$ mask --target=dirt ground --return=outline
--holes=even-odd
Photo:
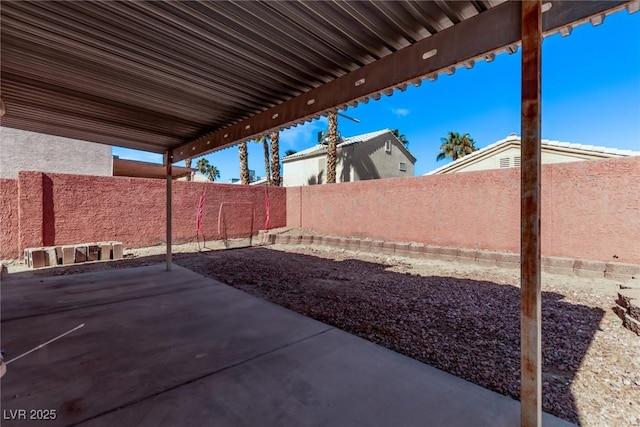
[[[220,251],[224,246],[218,243],[206,245],[213,251],[199,252],[194,244],[178,247],[173,259],[177,264],[389,348],[495,391],[515,398],[519,396],[520,355],[519,348],[519,271],[470,265],[369,254],[318,246],[277,245]],[[543,275],[543,322],[542,348],[543,356],[543,410],[582,426],[640,426],[640,338],[622,326],[613,309],[619,283],[605,279],[589,279],[557,275]],[[126,260],[44,269],[7,275],[3,279],[31,276],[67,274],[163,262],[163,246],[126,252]],[[10,273],[24,270],[18,265],[9,266]]]

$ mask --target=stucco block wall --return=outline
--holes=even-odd
[[[19,179],[2,186],[3,201],[0,205],[1,224],[18,222],[11,237],[2,239],[0,248],[3,258],[12,258],[26,247],[33,247],[110,240],[122,241],[125,247],[132,248],[158,244],[165,242],[165,182],[161,180],[119,177],[94,177],[82,175],[55,174],[35,172],[20,172]],[[196,240],[196,215],[199,198],[204,192],[205,202],[202,233],[209,240],[253,235],[265,227],[266,197],[270,199],[270,228],[281,227],[286,223],[285,189],[205,183],[174,181],[172,194],[173,230],[174,244]]]
[[[374,238],[391,241],[414,241],[437,246],[503,251],[518,253],[520,242],[520,168],[511,168],[459,174],[449,174],[305,187],[287,188],[287,226],[312,228],[323,234]],[[543,165],[542,200],[542,255],[582,259],[640,263],[640,178],[640,157]]]
[[[19,171],[34,171],[105,176],[112,176],[112,161],[111,146],[73,139],[38,133],[4,127],[0,127],[0,139],[1,143],[0,156],[0,178],[8,178],[17,179]]]
[[[18,257],[18,181],[10,179],[0,179],[0,259],[9,259]]]

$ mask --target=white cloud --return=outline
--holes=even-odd
[[[281,147],[285,149],[292,149],[301,150],[316,144],[317,140],[317,133],[322,130],[326,129],[328,120],[325,116],[319,119],[281,131],[279,140]]]
[[[406,116],[410,114],[410,110],[405,108],[392,108],[391,110],[393,114],[397,116],[402,117]]]

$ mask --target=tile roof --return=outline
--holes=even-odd
[[[595,153],[604,153],[616,156],[640,156],[640,151],[629,150],[575,143],[565,142],[554,140],[542,139],[541,142],[543,149],[545,146],[551,148],[556,147],[579,151]],[[446,169],[465,163],[482,156],[487,152],[498,147],[512,143],[520,144],[521,137],[512,133],[505,138],[489,145],[454,161],[433,170],[423,175],[430,175],[438,173]]]

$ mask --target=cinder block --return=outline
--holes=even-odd
[[[62,265],[63,263],[63,251],[61,246],[57,246],[55,247],[56,255],[57,265]]]
[[[606,266],[605,262],[582,260],[575,260],[574,267],[574,273],[578,276],[582,277],[595,278],[600,278],[604,277],[604,273]]]
[[[498,253],[491,251],[477,251],[476,256],[476,264],[484,266],[497,266]]]
[[[360,239],[359,242],[358,250],[362,252],[370,252],[371,250],[371,240],[367,239]]]
[[[339,238],[338,237],[328,236],[330,237],[325,237],[323,241],[324,241],[327,246],[336,247],[337,247],[339,242]]]
[[[56,248],[54,247],[45,247],[47,248],[43,248],[44,252],[44,261],[46,266],[55,266],[58,264],[57,259]]]
[[[447,261],[453,261],[457,260],[458,252],[457,248],[443,247],[434,247],[434,254],[436,259]]]
[[[405,257],[409,256],[409,250],[410,244],[408,243],[396,243],[395,246],[395,254],[401,256],[405,256]]]
[[[640,265],[635,264],[621,263],[606,263],[605,268],[604,277],[614,280],[624,281],[628,281],[633,280],[634,277],[640,277]]]
[[[497,253],[496,258],[496,263],[498,267],[505,268],[518,268],[520,265],[520,254],[508,253],[504,253]]]
[[[440,247],[435,246],[425,245],[422,249],[424,258],[433,260],[438,259],[439,259]]]
[[[408,252],[408,256],[412,257],[413,258],[424,258],[425,245],[420,243],[412,243],[409,245]]]
[[[354,251],[358,251],[360,246],[360,239],[352,238],[348,238],[346,244],[346,249]]]
[[[384,241],[380,240],[372,240],[370,244],[370,252],[375,253],[380,253],[383,251],[383,247]]]
[[[75,248],[72,246],[62,246],[62,264],[65,265],[73,264],[75,261]]]
[[[46,257],[44,248],[35,249],[37,248],[31,248],[30,251],[30,257],[29,255],[30,262],[30,266],[34,268],[41,268],[46,266]]]
[[[87,246],[87,261],[95,261],[99,260],[99,247],[97,243],[92,243]]]
[[[573,275],[574,273],[574,266],[575,260],[570,258],[550,257],[541,257],[541,267],[543,272],[552,274]]]
[[[324,236],[322,236],[314,235],[313,238],[312,243],[315,245],[323,245],[324,243]]]
[[[309,245],[313,243],[313,240],[314,236],[301,236],[301,240],[300,243],[304,245]]]
[[[104,242],[100,242],[98,243],[99,253],[99,260],[103,261],[106,260],[110,260],[111,258],[111,254],[112,246],[110,243]]]
[[[473,264],[476,262],[477,250],[473,249],[458,249],[458,256],[457,261],[466,264]]]
[[[75,254],[75,263],[82,263],[87,261],[87,249],[88,249],[86,245],[76,245],[74,246]]]
[[[301,242],[302,236],[300,235],[292,235],[294,236],[290,236],[289,243],[290,244],[300,244]]]
[[[116,260],[118,259],[122,259],[123,257],[123,246],[121,242],[110,242],[112,246],[112,259]]]
[[[396,243],[392,242],[384,242],[382,246],[382,253],[394,255],[392,254],[395,254]]]
[[[290,239],[290,236],[288,235],[277,234],[276,237],[275,243],[278,244],[288,244]]]

